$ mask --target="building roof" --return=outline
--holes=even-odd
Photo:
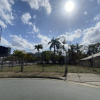
[[[98,53],[97,53],[92,56],[92,55],[85,58],[79,60],[85,60],[92,59],[92,57],[100,57],[100,52]]]

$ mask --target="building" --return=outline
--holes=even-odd
[[[11,48],[9,47],[0,46],[0,57],[10,56],[11,52]]]
[[[94,64],[94,67],[100,67],[100,52],[98,53],[97,53],[92,56],[93,55],[90,56],[79,60],[79,65],[89,67],[93,67]]]

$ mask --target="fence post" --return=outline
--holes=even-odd
[[[21,65],[21,72],[23,72],[23,56],[22,54]]]
[[[1,72],[3,68],[3,63],[4,57],[3,55],[2,61]]]
[[[44,72],[44,53],[43,56],[43,63],[42,72]]]
[[[93,73],[95,68],[94,67],[94,58],[92,53],[92,57],[93,67]]]
[[[65,82],[67,78],[68,67],[67,69],[67,63],[66,59],[67,55],[66,53],[65,60],[65,74],[64,72]]]
[[[12,55],[12,68],[14,64],[14,59]]]

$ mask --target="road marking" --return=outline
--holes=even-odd
[[[97,88],[99,88],[100,90],[100,86],[97,86],[84,83],[80,83],[68,81],[65,82],[67,82],[76,84],[86,86]]]

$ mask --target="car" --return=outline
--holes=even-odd
[[[14,62],[12,61],[11,61],[10,60],[9,64],[16,64],[15,60]]]
[[[5,61],[6,64],[9,64],[11,62],[9,61]]]

